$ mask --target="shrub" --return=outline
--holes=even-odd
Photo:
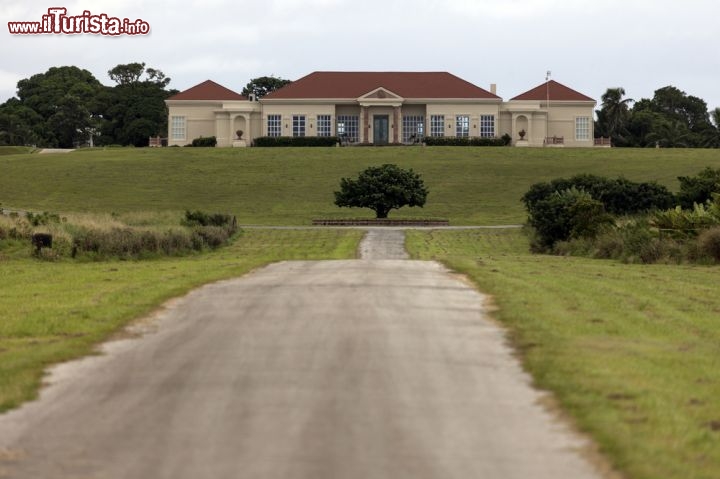
[[[227,243],[231,235],[226,228],[218,226],[204,226],[202,227],[198,227],[193,230],[193,244],[200,244],[200,249],[207,247],[212,249],[217,248]]]
[[[425,137],[423,141],[427,146],[505,146],[508,144],[504,138],[486,138],[474,137],[470,138],[456,137]]]
[[[557,242],[552,251],[557,254],[592,257],[598,259],[611,259],[618,260],[628,263],[648,263],[665,262],[680,263],[684,261],[695,261],[701,256],[696,251],[695,242],[689,242],[679,241],[666,235],[659,235],[651,229],[647,221],[642,219],[637,221],[631,221],[621,226],[603,229],[595,238],[578,238],[563,242]]]
[[[182,224],[193,228],[193,237],[192,239],[195,249],[202,249],[206,247],[213,248],[217,248],[228,242],[231,236],[237,232],[237,220],[235,216],[220,213],[210,214],[197,210],[193,212],[186,210]]]
[[[694,177],[678,177],[680,184],[680,190],[678,194],[678,198],[680,205],[684,208],[692,208],[694,203],[702,204],[712,199],[712,193],[720,193],[720,168],[716,169],[707,167]]]
[[[715,195],[713,202],[707,202],[705,205],[701,204],[694,204],[691,210],[684,210],[679,206],[673,209],[655,212],[651,215],[650,220],[651,225],[661,230],[670,230],[675,236],[682,235],[696,235],[701,230],[713,227],[720,224],[720,195]]]
[[[190,146],[195,147],[214,147],[218,144],[215,136],[211,136],[209,137],[200,137],[192,140]]]
[[[592,256],[598,259],[618,259],[622,257],[624,249],[624,244],[622,236],[615,230],[610,230],[600,235],[595,240],[593,245]]]
[[[335,146],[339,141],[337,137],[313,137],[309,136],[301,137],[281,137],[259,137],[254,140],[253,145],[259,147],[328,147]]]
[[[31,212],[27,212],[26,217],[27,221],[33,226],[47,225],[51,223],[60,223],[61,220],[58,214],[51,213],[47,212],[39,213],[35,214]]]
[[[186,210],[184,219],[181,223],[187,226],[230,226],[237,227],[237,222],[235,217],[228,214],[222,214],[218,213],[212,214],[207,213],[197,210],[193,212]]]
[[[605,226],[612,223],[612,218],[606,213],[602,203],[592,198],[587,192],[573,188],[554,193],[547,198],[536,202],[529,210],[529,223],[534,229],[536,233],[536,240],[533,245],[533,249],[537,251],[550,251],[557,241],[565,241],[576,238],[594,237]]]
[[[705,230],[699,235],[697,243],[700,251],[701,252],[709,257],[713,258],[715,261],[720,262],[720,226]]]

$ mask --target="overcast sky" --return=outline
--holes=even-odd
[[[719,2],[715,0],[425,0],[406,1],[382,0],[66,0],[0,0],[0,19],[2,23],[0,66],[0,103],[15,95],[17,81],[55,66],[74,65],[91,71],[101,82],[111,85],[106,71],[120,63],[143,62],[172,78],[171,87],[182,91],[209,78],[237,92],[252,78],[269,74],[294,80],[315,70],[380,71],[448,71],[488,90],[491,83],[497,83],[499,95],[506,100],[544,82],[547,70],[552,71],[552,78],[598,100],[608,87],[624,87],[630,99],[651,98],[654,90],[670,84],[707,102],[709,108],[720,107],[720,47],[718,37]],[[7,21],[39,21],[49,7],[67,7],[68,14],[77,15],[88,9],[91,13],[146,21],[152,29],[147,36],[55,35],[10,35]]]

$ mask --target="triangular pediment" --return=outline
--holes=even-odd
[[[368,100],[384,100],[391,101],[404,100],[401,96],[383,87],[379,87],[375,89],[358,98],[359,101]]]

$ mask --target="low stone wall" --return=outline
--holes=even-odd
[[[443,219],[313,219],[312,224],[316,226],[449,226],[449,220]]]

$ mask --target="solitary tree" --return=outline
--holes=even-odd
[[[370,167],[360,173],[357,179],[342,178],[340,184],[340,191],[335,192],[335,204],[340,207],[354,207],[369,208],[375,211],[377,218],[387,218],[389,212],[393,209],[398,209],[406,205],[412,207],[417,206],[422,207],[425,203],[428,193],[421,176],[411,169],[405,170],[393,164],[385,164],[379,167]]]

